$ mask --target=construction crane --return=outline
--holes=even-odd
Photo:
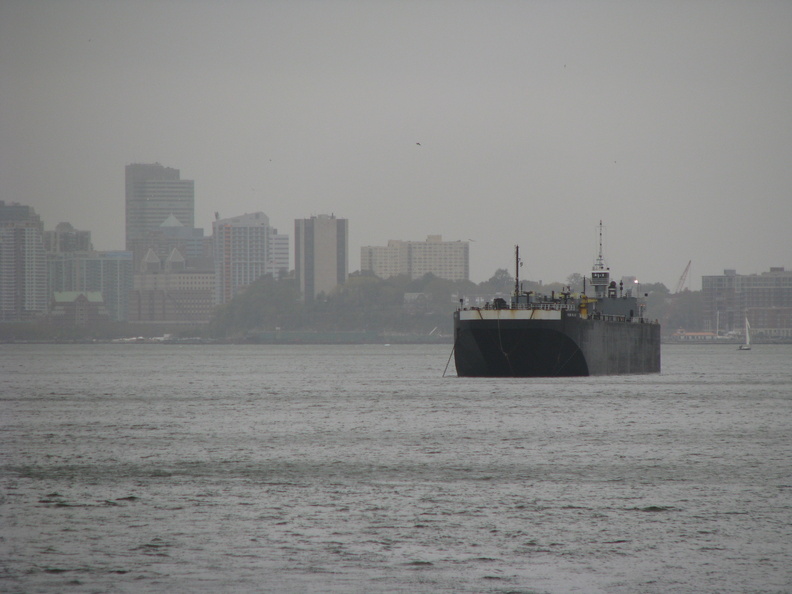
[[[683,289],[685,285],[692,261],[689,261],[677,284],[674,292],[675,294],[680,293]]]

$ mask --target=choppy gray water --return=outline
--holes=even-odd
[[[442,378],[450,346],[330,346],[0,345],[0,591],[22,592],[790,592],[792,582],[792,346],[756,346],[748,353],[731,346],[664,346],[662,375],[530,380]]]

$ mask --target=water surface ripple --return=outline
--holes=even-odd
[[[0,345],[0,592],[550,592],[792,592],[792,346],[759,346],[743,354],[730,346],[664,345],[661,375],[527,380],[442,377],[450,346],[186,346],[132,345]]]

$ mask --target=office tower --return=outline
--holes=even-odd
[[[305,300],[312,300],[321,293],[328,293],[347,280],[348,268],[348,219],[336,219],[334,215],[320,215],[305,219],[295,220],[295,268],[300,290]]]
[[[273,242],[272,237],[277,235],[277,230],[270,227],[268,217],[262,212],[258,212],[225,219],[218,219],[213,222],[213,236],[215,283],[215,303],[220,304],[227,303],[241,290],[263,276],[271,273],[277,276],[277,265],[282,263],[282,254],[272,254]],[[280,251],[282,240],[277,240],[274,244]],[[288,267],[288,252],[285,259]]]
[[[430,235],[425,242],[390,240],[387,246],[366,246],[361,248],[361,271],[370,271],[379,277],[384,279],[401,274],[406,275],[413,279],[418,279],[429,273],[440,278],[454,281],[461,280],[469,280],[469,243],[464,241],[442,241],[442,235]]]
[[[170,215],[155,229],[145,232],[143,244],[146,248],[146,255],[150,249],[162,260],[167,259],[175,248],[185,258],[185,267],[193,269],[211,269],[212,265],[211,260],[206,260],[204,252],[204,229],[184,226],[174,215]]]
[[[162,224],[172,216],[184,227],[194,228],[194,182],[190,180],[181,180],[179,170],[156,164],[132,164],[126,166],[125,175],[126,196],[125,200],[126,216],[126,249],[133,252],[135,264],[139,262],[145,255],[149,247],[149,233],[157,232]]]

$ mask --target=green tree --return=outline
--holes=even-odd
[[[566,280],[566,284],[570,289],[573,293],[579,293],[583,291],[584,279],[583,275],[577,272],[569,275]]]
[[[514,277],[504,267],[496,270],[492,277],[486,281],[482,282],[478,286],[481,291],[491,294],[502,293],[508,294],[514,292],[515,281]]]
[[[294,279],[276,280],[270,275],[266,275],[248,286],[229,302],[217,308],[209,324],[210,334],[217,337],[239,335],[254,329],[271,329],[280,328],[289,329],[298,327],[302,306]]]
[[[693,291],[685,290],[667,297],[667,307],[663,317],[660,318],[664,333],[672,333],[676,330],[681,328],[689,331],[700,331],[703,327],[703,303],[701,291]]]

